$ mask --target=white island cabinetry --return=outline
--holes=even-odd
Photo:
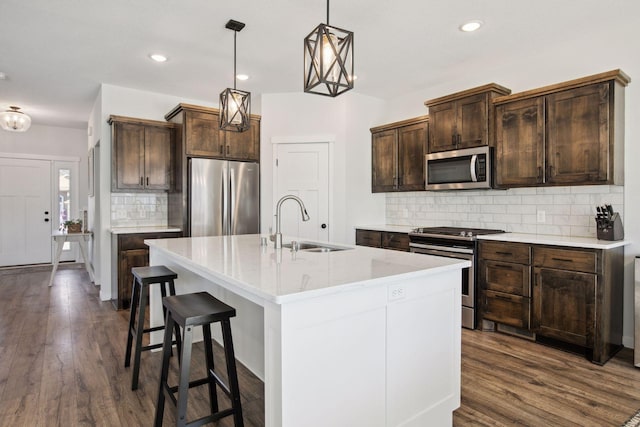
[[[350,247],[346,250],[324,253],[260,247],[260,235],[167,239],[149,241],[151,265],[166,265],[178,274],[176,285],[178,294],[206,290],[237,309],[237,316],[231,320],[237,359],[265,382],[265,417],[267,427],[328,426],[443,426],[452,424],[452,412],[460,405],[461,269],[470,265],[465,261],[363,247]],[[152,295],[151,319],[153,324],[161,323],[159,292]]]

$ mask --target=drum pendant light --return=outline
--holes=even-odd
[[[236,89],[236,38],[237,32],[241,31],[245,26],[245,24],[234,20],[229,20],[225,27],[234,31],[234,80],[233,89],[229,88],[225,89],[220,95],[220,129],[224,130],[240,132],[248,130],[250,126],[250,92],[242,91]]]
[[[0,113],[0,127],[5,130],[13,132],[26,132],[30,128],[31,124],[31,118],[26,114],[20,111],[19,112],[20,108],[15,106],[10,106],[10,110],[5,111]]]
[[[327,23],[318,25],[304,40],[304,91],[327,96],[335,97],[353,88],[354,84],[353,37],[353,32],[334,27],[329,25],[329,0],[327,0]]]

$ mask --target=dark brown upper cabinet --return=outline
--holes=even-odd
[[[251,127],[245,132],[222,131],[219,127],[219,110],[211,108],[185,104],[180,104],[165,116],[165,119],[180,125],[182,130],[180,138],[184,145],[184,154],[189,157],[205,157],[258,162],[260,155],[260,116],[251,115]]]
[[[117,116],[110,116],[108,123],[112,126],[112,192],[166,191],[170,190],[173,179],[173,156],[175,133],[174,126],[170,123]]]
[[[428,116],[422,116],[417,118],[371,128],[372,140],[372,192],[415,191],[425,189],[424,156],[426,152],[428,125]]]
[[[499,85],[493,83],[424,102],[429,110],[429,128],[428,153],[490,145],[493,140],[493,108],[491,102],[493,98],[509,94],[510,90]]]
[[[623,162],[624,134],[624,87],[631,81],[621,70],[614,70],[595,75],[504,97],[494,99],[496,110],[496,186],[503,188],[548,185],[566,185],[623,184],[624,178]]]

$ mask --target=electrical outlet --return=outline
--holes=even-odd
[[[542,210],[538,210],[537,213],[537,222],[540,223],[545,223],[546,221],[546,211]]]
[[[388,299],[391,301],[395,300],[399,300],[405,298],[405,288],[401,285],[394,285],[389,288],[389,290]]]

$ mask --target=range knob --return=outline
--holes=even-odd
[[[472,237],[473,235],[474,234],[470,231],[467,232],[467,237]]]
[[[461,237],[465,237],[466,236],[466,232],[464,231],[460,231],[460,235]]]

